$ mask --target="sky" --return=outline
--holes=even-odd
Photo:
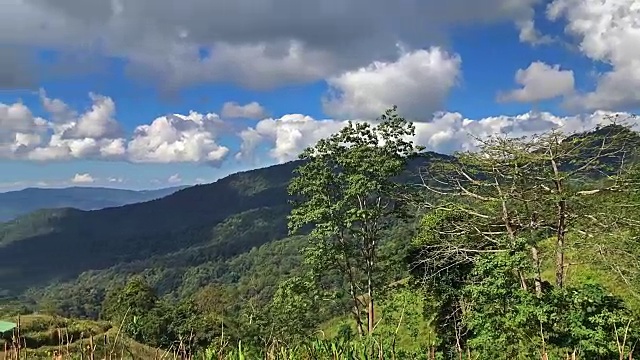
[[[0,191],[32,187],[97,186],[142,189],[212,182],[231,173],[293,160],[304,148],[339,130],[348,120],[375,122],[385,109],[397,104],[401,116],[416,122],[416,142],[435,152],[450,153],[474,149],[474,138],[492,135],[523,136],[555,128],[570,132],[589,129],[617,115],[631,119],[640,109],[640,1],[632,0],[318,0],[4,0],[0,12]]]

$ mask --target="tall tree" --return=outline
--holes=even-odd
[[[370,335],[375,327],[374,302],[376,294],[376,273],[378,269],[378,249],[382,231],[386,229],[392,219],[398,215],[402,203],[397,196],[402,187],[395,180],[404,170],[408,160],[420,150],[409,139],[415,135],[415,126],[397,114],[397,110],[394,106],[382,115],[377,125],[350,122],[339,132],[305,150],[300,157],[304,162],[296,171],[296,175],[289,185],[290,194],[294,196],[294,207],[289,218],[289,225],[292,233],[311,225],[312,250],[308,252],[307,260],[322,271],[338,267],[344,275],[353,304],[354,316],[359,332],[364,333],[361,312],[366,313],[367,331]]]
[[[534,288],[538,295],[541,291],[541,256],[537,244],[541,240],[553,237],[555,244],[555,283],[558,288],[564,287],[567,268],[566,254],[568,232],[597,231],[598,220],[590,197],[604,192],[613,191],[619,187],[619,177],[638,142],[638,135],[622,125],[611,125],[580,134],[565,135],[556,130],[526,138],[492,137],[480,142],[478,151],[457,154],[456,160],[446,163],[435,163],[422,174],[425,187],[437,200],[426,205],[433,210],[460,215],[442,230],[447,240],[430,246],[425,253],[430,260],[452,256],[461,261],[470,261],[483,252],[529,251],[534,272]],[[524,269],[515,269],[519,274],[523,290],[528,288]]]
[[[426,281],[430,295],[436,295],[441,305],[440,324],[455,334],[456,352],[461,353],[465,344],[497,347],[497,339],[501,340],[504,348],[516,349],[518,337],[502,337],[507,328],[522,329],[523,320],[543,323],[544,317],[539,315],[555,306],[546,306],[556,298],[565,303],[571,303],[576,289],[567,288],[568,250],[582,239],[591,240],[611,230],[610,225],[619,218],[604,213],[602,201],[614,194],[620,203],[628,202],[620,188],[628,181],[627,164],[635,156],[639,135],[623,125],[610,125],[587,132],[567,135],[554,131],[526,138],[493,137],[480,141],[478,151],[458,154],[452,161],[435,163],[422,173],[427,208],[431,210],[424,219],[421,232],[416,241],[418,250],[414,257],[414,273]],[[542,281],[542,263],[553,264],[556,285]],[[535,331],[520,338],[537,336]]]

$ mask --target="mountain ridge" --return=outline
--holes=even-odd
[[[101,187],[94,187],[74,186],[62,188],[45,188],[33,187],[0,193],[0,222],[4,222],[40,209],[73,208],[84,210],[93,210],[121,206],[134,203],[147,201],[166,196],[188,187],[189,186],[180,186],[149,190],[135,190]]]

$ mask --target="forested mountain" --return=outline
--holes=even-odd
[[[0,222],[11,220],[17,217],[40,209],[73,208],[83,210],[93,210],[114,207],[157,199],[169,195],[187,187],[180,186],[153,190],[132,190],[96,187],[41,188],[28,188],[20,190],[0,193]]]
[[[119,264],[128,263],[185,250],[191,247],[206,245],[212,238],[212,232],[219,224],[235,215],[262,209],[271,209],[268,214],[280,214],[283,219],[287,210],[275,210],[287,207],[286,187],[296,163],[288,164],[231,175],[212,184],[194,186],[160,199],[118,207],[91,211],[68,209],[40,210],[0,225],[0,257],[5,259],[0,272],[0,282],[5,289],[23,289],[27,287],[44,285],[55,280],[66,280],[74,277],[84,271],[104,269]],[[283,238],[287,230],[283,224],[274,238]],[[234,242],[233,234],[227,234],[225,241]],[[237,251],[248,250],[257,243]],[[252,216],[250,221],[258,221],[257,217]],[[265,238],[258,241],[266,242],[271,239]]]

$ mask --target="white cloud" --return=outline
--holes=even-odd
[[[154,163],[187,162],[203,163],[218,166],[227,156],[229,149],[217,143],[217,138],[224,125],[218,115],[212,113],[204,115],[192,112],[188,115],[176,114],[157,118],[151,124],[138,126],[129,140],[125,138],[121,127],[115,118],[115,104],[112,99],[101,95],[90,94],[93,106],[83,113],[78,113],[61,100],[48,98],[41,90],[42,105],[52,118],[48,121],[33,115],[29,108],[20,103],[8,105],[0,103],[0,158],[40,161],[57,161],[77,159],[110,160],[130,161],[137,163],[149,162]],[[255,110],[252,105],[248,110]]]
[[[115,103],[111,98],[91,93],[89,95],[93,103],[92,108],[70,123],[62,134],[62,138],[75,139],[79,139],[90,138],[99,140],[102,139],[112,139],[119,138],[122,133],[119,123],[114,119],[115,111]]]
[[[236,102],[225,102],[222,109],[221,113],[222,117],[227,118],[236,118],[257,119],[261,119],[267,116],[266,113],[266,109],[257,102],[252,102],[244,105],[240,105]]]
[[[531,18],[524,18],[520,20],[516,21],[516,26],[520,29],[519,38],[520,41],[536,45],[548,44],[554,42],[555,40],[551,35],[545,35],[541,34],[539,30],[535,28],[535,23],[533,19],[533,11],[531,11]]]
[[[88,173],[76,173],[72,179],[71,180],[72,183],[77,184],[87,184],[94,183],[96,180],[93,176]]]
[[[46,136],[47,128],[47,123],[44,119],[34,116],[30,109],[21,103],[17,103],[9,105],[0,103],[0,158],[16,159],[23,157],[42,143]]]
[[[461,113],[445,113],[437,114],[431,122],[416,123],[416,142],[424,146],[429,150],[449,154],[457,151],[474,150],[477,144],[475,138],[486,138],[490,136],[501,135],[512,137],[527,136],[538,134],[553,129],[557,129],[569,133],[589,130],[600,124],[609,124],[613,115],[619,114],[623,117],[629,117],[631,114],[601,111],[585,114],[563,117],[557,116],[548,112],[535,112],[532,111],[514,116],[499,115],[480,119],[473,119],[465,118]]]
[[[228,148],[217,143],[217,136],[223,124],[218,115],[210,113],[205,115],[193,112],[188,115],[181,115],[177,114],[160,117],[156,119],[149,125],[141,125],[136,128],[132,139],[128,144],[128,150],[129,160],[133,162],[166,163],[177,162],[189,162],[204,163],[215,166],[220,165],[229,152]]]
[[[175,174],[171,176],[167,179],[167,182],[171,184],[181,183],[182,181],[182,179],[179,174],[175,173],[177,174]]]
[[[417,144],[425,146],[427,150],[450,154],[456,151],[473,150],[477,144],[475,139],[496,135],[515,136],[527,136],[553,129],[569,132],[583,131],[591,129],[597,125],[610,123],[611,116],[618,114],[623,117],[631,117],[626,113],[616,113],[604,111],[598,111],[588,114],[562,117],[546,112],[529,112],[514,116],[501,115],[477,119],[466,118],[460,113],[445,112],[437,113],[430,121],[414,123],[416,127],[416,136],[414,140]],[[242,142],[242,150],[237,156],[241,158],[250,158],[255,155],[257,147],[264,145],[270,158],[276,162],[283,162],[295,159],[304,148],[314,145],[318,140],[338,131],[346,125],[346,121],[324,120],[316,120],[307,116],[295,114],[278,119],[267,119],[259,122],[255,128],[246,129],[241,134]]]
[[[397,104],[402,115],[415,119],[425,119],[431,116],[433,112],[440,110],[449,92],[458,82],[460,75],[461,60],[459,56],[450,54],[439,48],[434,47],[427,50],[421,50],[402,54],[396,62],[376,62],[355,71],[350,71],[329,79],[328,83],[331,88],[328,97],[323,100],[324,109],[327,114],[340,118],[376,118],[385,109]]]
[[[92,102],[91,108],[80,114],[71,108],[61,100],[48,98],[45,92],[41,89],[40,96],[44,108],[51,116],[51,121],[46,122],[47,136],[41,136],[39,144],[28,152],[23,153],[23,157],[30,160],[45,161],[79,159],[122,159],[126,154],[125,142],[120,125],[115,118],[115,103],[111,98],[91,93],[89,95]]]
[[[230,1],[184,0],[178,8],[172,0],[107,1],[99,0],[72,1],[68,0],[40,0],[36,1],[6,0],[0,13],[0,43],[16,45],[0,53],[0,62],[12,70],[0,71],[0,88],[29,83],[29,75],[52,72],[51,65],[40,72],[23,59],[31,48],[42,47],[68,53],[81,52],[89,57],[111,56],[126,60],[135,73],[145,75],[161,84],[176,87],[200,82],[229,81],[255,88],[264,88],[298,82],[315,81],[366,65],[376,59],[387,61],[395,55],[395,43],[401,42],[412,51],[428,45],[444,43],[451,27],[482,23],[514,22],[523,33],[523,23],[532,18],[532,7],[541,0],[485,0],[413,1],[398,5],[385,0],[266,0],[258,4],[246,0]],[[202,56],[203,50],[214,56]]]
[[[536,102],[543,100],[552,99],[557,97],[571,94],[574,90],[575,83],[573,71],[569,70],[561,70],[559,65],[549,65],[543,62],[537,61],[531,63],[528,68],[516,70],[515,81],[523,87],[506,93],[498,94],[498,101]]]
[[[547,14],[550,19],[555,20],[562,19],[566,20],[565,32],[575,37],[578,41],[580,50],[583,54],[591,59],[611,66],[610,70],[600,74],[596,87],[593,91],[578,94],[567,101],[568,105],[590,110],[599,109],[619,109],[636,107],[640,105],[640,45],[640,2],[633,0],[555,0],[547,7]]]
[[[255,127],[245,129],[239,134],[242,140],[241,149],[236,157],[242,159],[255,159],[255,153],[257,148],[262,144],[269,146],[268,155],[279,162],[284,162],[295,159],[308,146],[313,144],[319,140],[329,136],[343,127],[347,122],[332,120],[316,120],[308,116],[297,114],[289,114],[277,119],[265,119],[257,123]]]

